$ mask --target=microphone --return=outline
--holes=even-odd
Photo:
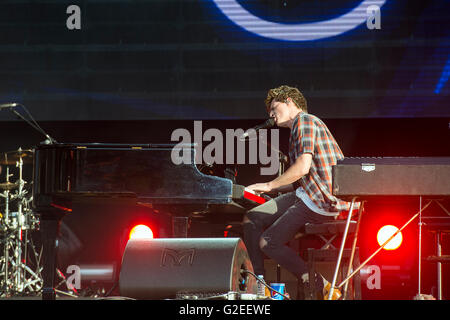
[[[257,131],[259,131],[259,130],[273,127],[275,124],[275,120],[272,118],[270,118],[263,123],[252,128],[250,129],[253,129]],[[241,137],[241,139],[243,139],[249,136],[248,129]]]
[[[2,109],[9,108],[13,108],[17,106],[19,104],[15,103],[6,103],[4,104],[0,104],[0,110]]]
[[[32,127],[41,133],[46,136],[47,139],[42,143],[45,144],[50,144],[57,143],[57,141],[55,140],[46,133],[33,118],[31,114],[23,104],[17,103],[3,103],[5,104],[0,104],[0,110],[3,109],[10,109],[10,111],[20,118],[26,122]],[[18,106],[20,106],[24,108],[30,119],[25,118],[25,117],[14,109]]]

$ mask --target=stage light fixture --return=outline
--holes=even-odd
[[[129,234],[129,239],[153,239],[153,232],[149,226],[141,224],[134,226],[131,230]]]
[[[398,228],[392,225],[386,225],[382,227],[378,231],[377,235],[377,239],[378,243],[380,246],[388,240],[392,235],[398,231]],[[396,250],[401,245],[403,238],[402,233],[400,232],[384,246],[385,251],[386,250]]]

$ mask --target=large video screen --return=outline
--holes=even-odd
[[[298,87],[307,99],[309,112],[324,118],[347,118],[450,117],[448,77],[450,73],[449,1],[441,0],[419,1],[395,0],[144,0],[31,1],[3,0],[0,5],[0,103],[16,102],[25,105],[37,121],[78,120],[222,119],[262,119],[267,117],[263,102],[268,89],[284,84]],[[0,111],[0,121],[8,121],[17,118],[3,107]]]

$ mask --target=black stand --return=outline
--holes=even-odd
[[[47,213],[41,213],[41,217],[40,226],[42,239],[43,249],[43,279],[42,300],[55,300],[55,285],[54,287],[56,264],[56,254],[57,244],[56,240],[60,222],[60,219],[56,219],[56,215]]]

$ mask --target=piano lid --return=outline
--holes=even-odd
[[[38,182],[35,194],[52,194],[60,197],[93,196],[106,196],[110,194],[133,194],[138,198],[154,203],[230,203],[232,196],[232,181],[225,178],[205,175],[198,170],[195,163],[195,149],[193,144],[80,144],[67,144],[45,145],[37,147],[35,155],[35,168],[38,173],[34,179],[53,181]],[[176,164],[174,160],[184,155],[185,163]],[[51,175],[49,171],[56,172]]]

